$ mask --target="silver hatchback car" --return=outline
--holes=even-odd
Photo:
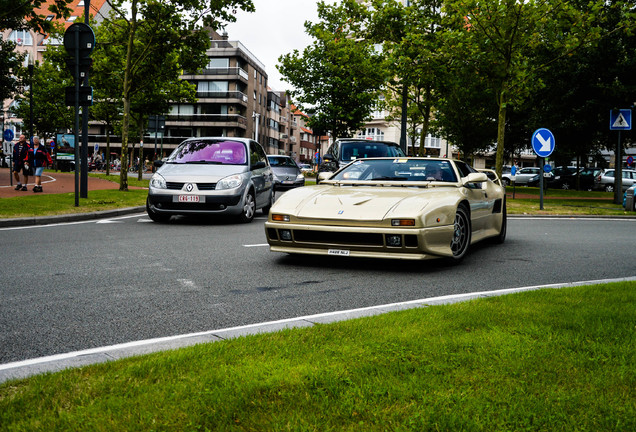
[[[273,175],[264,150],[256,141],[244,138],[212,137],[188,139],[180,144],[165,161],[155,163],[159,168],[150,180],[146,209],[149,216],[154,222],[166,222],[174,215],[227,215],[237,217],[242,222],[251,222],[257,209],[261,209],[264,214],[268,214],[274,198],[273,191]]]

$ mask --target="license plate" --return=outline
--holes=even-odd
[[[328,255],[345,256],[349,256],[350,252],[349,250],[330,249],[328,251]]]
[[[196,195],[179,195],[178,198],[178,202],[194,203],[198,203],[203,201],[200,196]]]

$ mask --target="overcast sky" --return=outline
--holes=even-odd
[[[255,56],[265,65],[268,76],[268,84],[274,91],[283,91],[291,87],[287,82],[283,82],[280,75],[275,67],[280,56],[291,52],[295,49],[301,51],[312,42],[311,38],[304,32],[304,21],[310,21],[314,23],[318,21],[317,0],[253,0],[256,12],[248,13],[241,11],[237,11],[237,22],[227,25],[226,29],[229,40],[238,40]],[[332,4],[333,0],[325,3]]]

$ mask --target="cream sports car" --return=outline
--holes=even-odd
[[[466,254],[471,244],[487,238],[499,243],[505,240],[507,226],[506,215],[505,189],[462,161],[446,159],[420,158],[371,158],[355,160],[318,185],[293,189],[279,198],[271,208],[265,227],[266,235],[271,251],[287,253],[419,260],[446,257],[452,260],[461,260]]]

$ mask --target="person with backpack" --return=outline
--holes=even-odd
[[[41,176],[45,167],[52,164],[52,159],[45,146],[40,144],[40,140],[38,136],[33,136],[33,148],[29,149],[29,160],[34,168],[35,170],[35,184],[33,188],[33,192],[42,192],[43,190],[41,184]]]

